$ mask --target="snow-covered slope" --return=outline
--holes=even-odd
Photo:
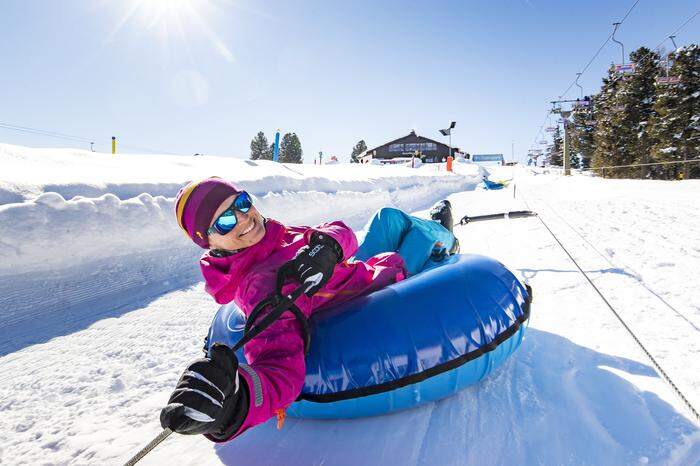
[[[700,465],[700,428],[537,218],[473,223],[455,228],[464,251],[495,256],[534,288],[535,301],[527,337],[519,351],[487,380],[450,398],[401,413],[351,421],[313,421],[289,419],[279,432],[272,421],[227,444],[216,446],[200,437],[173,436],[144,460],[142,464],[337,465],[667,464]],[[196,253],[169,222],[173,200],[151,195],[128,199],[108,196],[65,201],[45,192],[47,182],[24,183],[22,201],[0,206],[0,240],[4,243],[18,236],[37,241],[60,260],[44,269],[39,256],[22,248],[16,257],[26,257],[37,286],[26,290],[8,267],[0,277],[0,286],[20,304],[35,294],[57,300],[53,309],[65,311],[60,298],[99,291],[88,284],[116,285],[109,273],[134,280],[123,291],[80,303],[57,319],[36,303],[22,308],[27,320],[0,325],[6,355],[0,357],[0,464],[120,464],[158,432],[158,413],[186,362],[200,354],[202,338],[217,307],[196,281]],[[433,166],[412,171],[427,178],[422,186],[416,179],[405,185],[391,168],[389,181],[376,174],[389,167],[350,167],[335,173],[336,167],[290,167],[326,183],[353,183],[351,170],[369,169],[378,189],[301,190],[290,192],[266,188],[256,192],[263,213],[296,223],[309,223],[343,217],[359,228],[376,207],[388,203],[416,212],[451,191],[455,217],[527,208],[536,209],[697,408],[700,402],[697,291],[700,279],[691,272],[700,262],[700,237],[692,203],[700,197],[700,182],[618,181],[517,173],[510,189],[498,191],[475,190],[478,171],[462,176],[438,174]],[[104,262],[97,269],[69,238],[71,234],[115,247],[106,251],[90,250]],[[170,240],[184,245],[159,249],[149,221]],[[30,345],[28,331],[37,326],[42,343]],[[24,231],[33,223],[55,237]],[[510,170],[493,170],[493,178],[512,178]],[[4,301],[0,319],[17,312]],[[88,231],[80,233],[79,219],[87,219]],[[97,179],[104,175],[98,165],[91,173]],[[145,238],[129,236],[143,228]],[[107,227],[99,232],[100,217]]]

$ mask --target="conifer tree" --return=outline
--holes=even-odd
[[[630,54],[630,59],[635,65],[634,73],[626,77],[622,93],[622,104],[625,108],[623,126],[626,139],[624,155],[620,164],[648,163],[653,142],[650,124],[655,115],[654,104],[656,97],[655,81],[661,71],[658,63],[659,55],[645,47],[641,47]],[[637,178],[641,175],[646,178],[649,174],[648,167],[622,169],[623,176]]]
[[[548,147],[546,156],[547,156],[549,165],[556,166],[563,166],[563,140],[559,126],[557,125],[555,130],[552,134],[553,140],[553,144]]]
[[[283,137],[280,146],[279,161],[283,163],[303,163],[303,153],[299,138],[295,133],[286,133]]]
[[[608,70],[608,74],[603,80],[603,84],[600,92],[593,100],[594,110],[593,115],[596,122],[596,128],[594,134],[594,141],[595,147],[592,162],[592,168],[598,168],[608,166],[619,165],[624,158],[626,149],[623,124],[625,120],[625,107],[622,103],[622,88],[624,84],[622,77],[618,76],[613,65]],[[604,176],[619,176],[617,171],[608,169],[608,170],[596,172]]]
[[[358,163],[359,161],[357,157],[361,154],[367,150],[367,146],[364,140],[361,140],[353,147],[351,155],[351,163]]]
[[[250,160],[272,160],[271,153],[269,150],[268,141],[264,133],[265,132],[260,131],[252,140],[250,144],[251,153],[250,154]]]
[[[669,54],[668,58],[672,64],[668,70],[668,76],[678,78],[678,83],[661,81],[656,83],[656,101],[654,106],[655,114],[651,130],[653,134],[654,144],[651,151],[653,161],[657,162],[686,160],[700,157],[700,47],[695,43]],[[695,162],[686,164],[672,164],[655,166],[653,172],[657,177],[676,178],[682,173],[685,178],[700,178],[700,164]]]
[[[649,127],[654,115],[655,88],[654,83],[659,71],[657,54],[642,46],[630,54],[630,59],[636,66],[633,74],[617,74],[612,66],[608,71],[608,76],[603,79],[603,85],[600,93],[595,100],[595,113],[596,127],[594,139],[595,147],[593,162],[594,167],[626,165],[648,162],[652,143],[652,135]],[[603,175],[611,175],[615,177],[637,177],[648,172],[635,168],[619,168],[606,171]]]
[[[572,150],[581,158],[581,167],[587,167],[589,162],[592,168],[663,161],[681,161],[700,157],[700,47],[694,44],[670,53],[668,73],[664,72],[659,63],[659,55],[643,46],[630,54],[630,59],[635,65],[634,73],[625,75],[618,74],[612,65],[603,81],[600,93],[593,98],[593,112],[574,112],[571,133]],[[604,176],[659,178],[692,177],[700,177],[700,164],[690,163],[684,168],[684,164],[676,164],[610,169],[596,172]]]
[[[580,107],[574,110],[571,119],[571,123],[568,128],[569,132],[569,140],[571,144],[571,149],[572,159],[576,158],[576,164],[571,165],[582,169],[590,168],[595,146],[594,138],[595,126],[594,114],[592,109],[593,103],[591,98],[589,105],[585,107]]]
[[[563,137],[568,137],[568,142],[569,146],[568,150],[569,154],[569,168],[580,168],[580,164],[581,162],[579,154],[571,147],[573,125],[569,120],[566,124],[566,131]],[[564,153],[563,146],[562,148],[562,156]]]

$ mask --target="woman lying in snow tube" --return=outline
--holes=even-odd
[[[383,208],[371,219],[366,236],[359,248],[354,232],[339,221],[308,227],[288,227],[264,217],[255,209],[249,196],[226,181],[215,177],[188,184],[179,191],[175,206],[178,223],[190,239],[208,251],[199,259],[207,290],[219,304],[234,303],[249,320],[264,319],[266,310],[257,305],[275,296],[288,296],[302,284],[304,293],[294,302],[295,313],[287,312],[244,346],[244,364],[228,345],[217,343],[214,336],[206,358],[193,361],[184,372],[161,415],[161,425],[183,434],[204,434],[213,441],[226,441],[288,408],[300,396],[317,396],[316,401],[332,401],[350,414],[357,395],[378,395],[392,389],[406,401],[410,397],[405,389],[426,378],[437,379],[448,365],[464,364],[470,359],[490,351],[515,331],[519,343],[518,324],[527,317],[522,308],[528,297],[520,284],[498,264],[484,259],[454,258],[455,265],[425,272],[425,278],[434,277],[437,285],[448,282],[439,269],[458,271],[471,260],[481,261],[494,277],[500,277],[501,294],[487,294],[475,302],[458,285],[459,292],[432,289],[429,296],[420,277],[386,288],[446,259],[459,246],[451,231],[452,220],[448,202],[443,202],[432,212],[436,221],[414,218],[396,209]],[[387,296],[388,305],[420,317],[402,295],[436,312],[422,314],[422,320],[400,324],[408,328],[443,319],[451,312],[438,312],[436,306],[451,308],[455,301],[443,301],[443,295],[474,306],[474,318],[484,323],[445,343],[446,348],[415,346],[421,355],[410,357],[411,347],[394,340],[401,348],[388,364],[377,360],[357,368],[379,376],[379,384],[353,378],[354,387],[341,377],[323,375],[310,379],[305,360],[304,320],[320,309],[329,309],[326,321],[341,323],[354,312],[343,315],[343,303],[362,295],[368,309],[375,296]],[[365,347],[386,336],[375,320],[372,326],[346,328],[330,325],[328,334],[322,334],[316,324],[314,334],[309,362],[315,357],[334,357],[320,352],[356,332]],[[294,405],[295,414],[322,417],[307,400]],[[481,375],[496,361],[491,358],[481,361]],[[302,394],[309,380],[321,390]],[[499,304],[505,310],[503,318],[490,310]],[[387,304],[373,304],[378,316]],[[342,392],[353,397],[341,400],[333,398]],[[406,334],[404,338],[421,340],[421,335]],[[410,407],[410,403],[396,400],[398,407]],[[489,311],[476,307],[488,302]],[[461,375],[452,383],[462,386]],[[375,414],[386,410],[374,409],[365,412]],[[507,304],[506,288],[513,302]],[[486,286],[478,281],[468,286]],[[455,333],[449,325],[443,331]],[[442,358],[448,352],[455,358]],[[395,381],[384,376],[393,373]],[[334,339],[325,345],[324,338]]]
[[[525,328],[522,324],[528,319],[530,294],[504,266],[490,258],[474,255],[453,255],[440,262],[429,261],[425,271],[370,294],[313,314],[310,319],[311,343],[306,359],[306,375],[301,395],[285,412],[294,417],[325,419],[349,418],[376,415],[407,408],[448,396],[482,379],[513,353],[521,343]],[[208,334],[206,347],[219,342],[231,347],[242,337],[246,322],[245,314],[232,302],[222,307],[215,317]]]

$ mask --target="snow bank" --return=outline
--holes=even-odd
[[[282,164],[269,161],[249,161],[230,157],[202,156],[194,157],[163,155],[120,154],[116,155],[87,151],[63,149],[36,149],[0,144],[0,205],[32,199],[45,192],[55,192],[68,200],[75,196],[96,197],[110,193],[124,200],[146,193],[156,196],[174,197],[180,187],[188,181],[215,175],[237,181],[253,194],[263,195],[269,192],[296,191],[316,191],[330,193],[341,191],[368,192],[372,191],[404,189],[431,183],[433,179],[449,176],[445,171],[438,172],[432,163],[416,169],[400,166],[379,166],[343,163],[327,165]],[[471,176],[468,172],[461,175]]]
[[[0,276],[51,270],[103,258],[150,250],[189,248],[196,251],[177,226],[172,213],[174,198],[142,193],[127,199],[120,199],[117,194],[108,193],[92,198],[76,195],[68,200],[59,192],[42,192],[32,199],[0,206]],[[240,187],[257,194],[256,204],[266,216],[295,224],[311,224],[331,218],[340,218],[355,228],[361,227],[371,212],[388,205],[410,210],[421,208],[450,193],[475,187],[475,180],[469,177],[424,171],[417,174],[415,170],[384,167],[373,170],[375,178],[362,180],[357,165],[346,167],[320,167],[296,166],[299,173],[308,172],[311,177],[287,171],[278,164],[266,163],[262,166],[250,167],[240,178],[230,178]],[[86,185],[68,184],[62,191],[81,192]],[[183,184],[154,184],[173,193]],[[111,174],[96,170],[94,178],[106,177]],[[284,170],[271,178],[267,172]],[[109,189],[108,183],[96,190]],[[378,176],[387,168],[386,177]],[[232,164],[246,163],[235,159]],[[128,189],[138,185],[132,183]]]
[[[55,328],[68,313],[76,313],[76,318],[96,300],[121,305],[143,289],[155,294],[198,280],[197,258],[202,252],[188,240],[174,220],[174,194],[187,180],[216,174],[231,179],[242,188],[256,195],[256,204],[264,215],[290,224],[311,225],[330,219],[340,219],[359,230],[373,212],[384,206],[393,206],[406,210],[426,208],[436,200],[454,192],[474,189],[477,181],[473,177],[439,172],[432,166],[416,169],[401,167],[372,167],[356,164],[337,164],[329,166],[284,165],[267,161],[255,162],[219,157],[147,156],[115,156],[84,151],[27,149],[14,146],[0,146],[0,162],[9,169],[1,174],[2,199],[13,201],[0,205],[0,310],[0,326],[15,334],[12,344],[0,342],[0,353],[30,342],[41,332],[27,329],[27,323]]]
[[[490,175],[490,170],[483,166],[475,163],[469,160],[462,158],[458,158],[453,161],[453,171],[458,174],[462,175],[476,178],[481,179]],[[508,173],[511,174],[510,170]]]

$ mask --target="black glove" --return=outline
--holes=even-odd
[[[294,279],[305,286],[304,292],[308,296],[312,296],[328,282],[332,275],[335,265],[343,260],[343,250],[337,241],[325,233],[314,232],[310,239],[309,244],[299,249],[295,257],[280,268],[277,275],[277,291],[279,295],[285,280],[289,278]]]
[[[224,441],[235,433],[247,416],[248,402],[248,394],[244,381],[239,381],[238,372],[238,361],[234,352],[227,346],[215,343],[210,350],[210,357],[195,360],[190,364],[181,377],[166,406],[161,411],[160,419],[162,427],[183,434],[209,434]]]

